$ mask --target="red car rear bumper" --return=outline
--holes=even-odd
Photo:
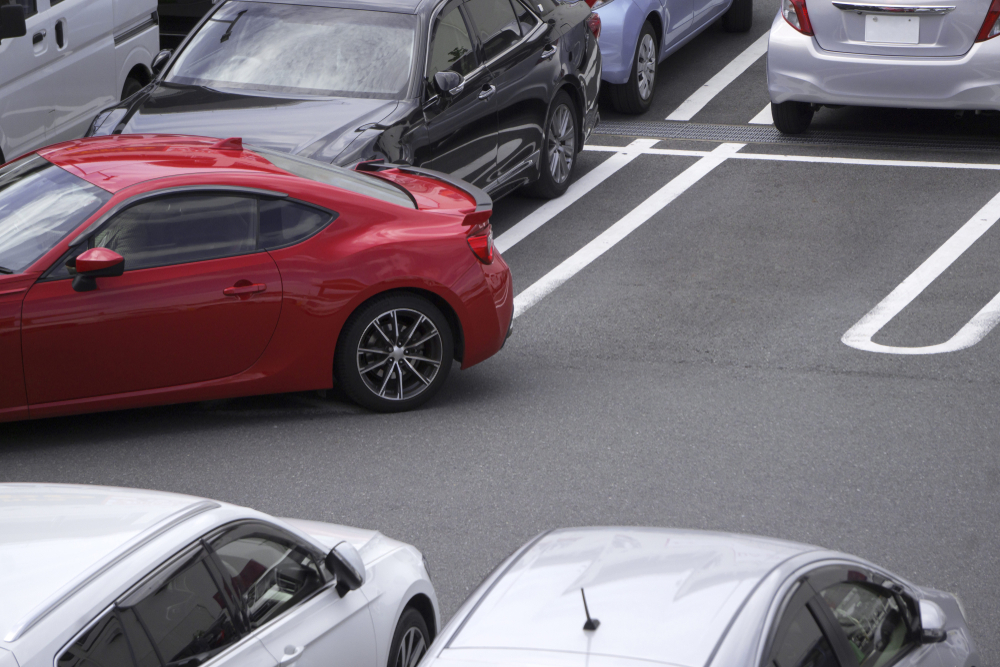
[[[500,254],[496,252],[493,263],[487,265],[479,264],[471,268],[454,287],[455,293],[467,295],[465,299],[467,313],[462,322],[464,346],[462,369],[468,368],[494,355],[502,348],[511,329],[513,314],[513,286],[510,270]]]

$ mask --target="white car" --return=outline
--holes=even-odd
[[[159,49],[157,0],[13,0],[13,5],[22,9],[26,31],[24,36],[2,39],[0,45],[0,164],[46,145],[83,136],[94,117],[101,109],[131,95],[151,80],[153,60]],[[4,11],[5,20],[11,16]]]
[[[80,485],[0,484],[0,667],[230,667],[413,667],[433,637],[440,621],[436,597],[422,555],[415,548],[371,531],[305,520],[279,519],[243,507],[171,493]]]
[[[686,530],[605,527],[555,530],[536,537],[501,564],[461,607],[429,649],[422,667],[506,667],[512,665],[539,667],[847,667],[981,667],[959,600],[950,594],[918,586],[854,556],[801,544],[751,536]]]

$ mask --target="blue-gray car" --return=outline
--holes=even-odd
[[[967,110],[1000,110],[1000,38],[1000,2],[985,0],[885,0],[877,2],[783,0],[770,31],[767,78],[775,126],[783,133],[794,134],[806,131],[819,105],[840,105]]]
[[[655,87],[657,65],[721,17],[724,29],[729,32],[747,32],[752,26],[753,0],[586,0],[601,18],[601,29],[599,41],[603,59],[602,81],[608,87],[608,96],[615,110],[624,113],[637,114],[645,112],[651,104]]]

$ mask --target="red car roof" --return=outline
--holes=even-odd
[[[286,172],[249,150],[235,150],[218,139],[192,136],[170,135],[116,135],[79,139],[58,144],[36,151],[45,159],[95,185],[113,193],[137,183],[153,179],[188,173],[222,171],[237,171],[288,175]]]

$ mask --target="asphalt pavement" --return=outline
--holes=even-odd
[[[863,556],[917,583],[959,594],[986,665],[1000,662],[1000,573],[998,569],[1000,501],[999,331],[967,326],[1000,291],[1000,229],[969,227],[1000,191],[999,118],[928,111],[844,109],[819,111],[815,129],[887,139],[884,145],[672,140],[595,133],[579,159],[577,200],[551,217],[539,214],[543,202],[514,195],[497,202],[493,219],[498,240],[528,218],[545,222],[504,251],[520,297],[514,333],[499,355],[467,371],[454,371],[439,396],[416,413],[378,416],[354,407],[335,390],[5,424],[0,432],[0,481],[80,482],[160,489],[222,499],[275,514],[369,527],[417,545],[427,554],[445,618],[502,558],[540,531],[559,526],[610,524],[668,526],[760,534],[815,544]],[[766,31],[779,3],[758,1],[751,34],[731,35],[714,26],[660,66],[657,100],[648,114],[634,120],[603,110],[604,121],[661,121]],[[686,122],[744,128],[768,105],[762,57]],[[901,309],[874,331],[858,324],[891,294]],[[941,275],[914,288],[928,259]],[[591,251],[602,233],[616,242],[602,254]],[[972,242],[956,257],[947,243],[954,238]],[[969,346],[953,351],[933,351],[953,339]]]

